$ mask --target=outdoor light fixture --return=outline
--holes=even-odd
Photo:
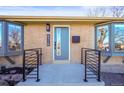
[[[49,32],[50,32],[50,24],[46,24],[46,31]]]

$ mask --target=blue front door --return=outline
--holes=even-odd
[[[57,60],[68,60],[69,58],[69,28],[67,27],[55,27],[54,36],[54,59]]]

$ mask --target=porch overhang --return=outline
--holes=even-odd
[[[45,23],[50,22],[48,23],[53,22],[53,23],[56,22],[62,22],[60,23],[64,22],[66,22],[73,23],[71,22],[84,23],[90,23],[95,24],[107,22],[116,21],[124,21],[124,18],[120,18],[108,17],[88,17],[74,16],[0,16],[0,19],[5,20],[24,23],[26,24],[29,23]]]

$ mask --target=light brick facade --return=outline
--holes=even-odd
[[[80,59],[81,54],[80,51],[82,47],[93,48],[94,48],[95,44],[95,39],[94,24],[90,23],[76,23],[72,22],[72,23],[65,22],[61,23],[55,22],[52,23],[51,21],[50,25],[51,27],[51,31],[49,32],[46,31],[46,23],[29,23],[24,26],[24,47],[25,49],[38,48],[42,48],[43,52],[43,63],[53,63],[53,25],[69,25],[70,27],[70,63],[80,63]],[[113,57],[106,63],[122,63],[122,57]],[[12,59],[18,64],[22,64],[22,56],[13,56]],[[72,43],[72,36],[74,36],[76,35],[80,36],[80,43]],[[46,42],[47,37],[47,33],[50,33],[50,46],[47,46],[47,40]],[[0,63],[4,64],[8,64],[8,63],[4,58],[0,58]]]

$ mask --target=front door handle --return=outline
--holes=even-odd
[[[54,49],[56,49],[56,42],[54,42]]]

